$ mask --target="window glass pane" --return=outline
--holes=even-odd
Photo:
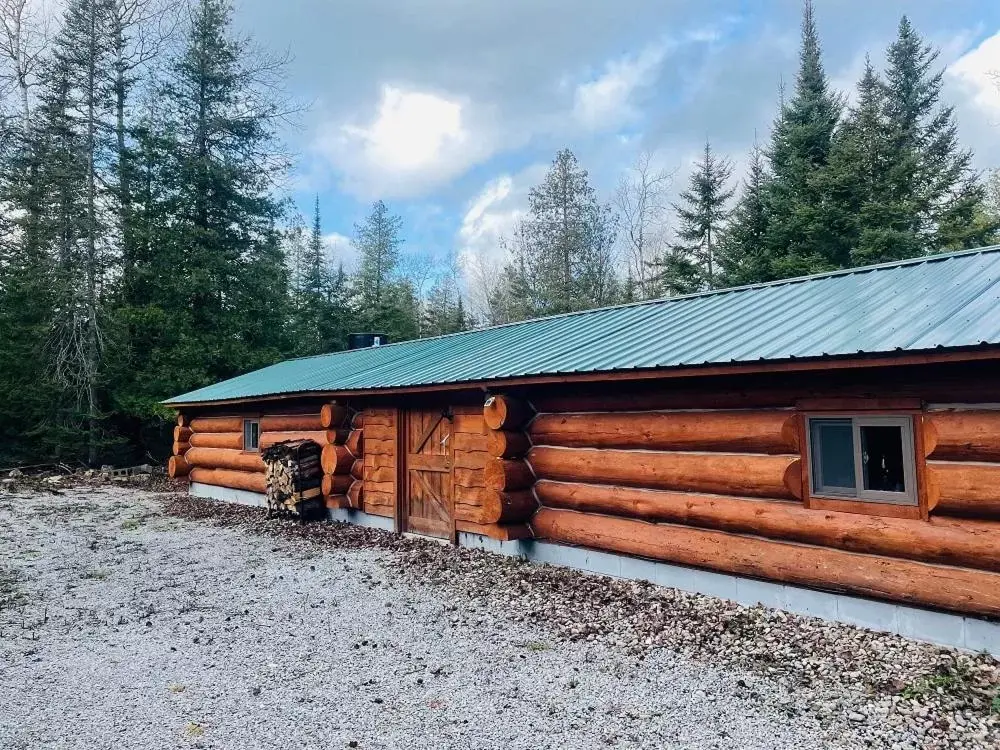
[[[255,420],[244,420],[244,450],[257,450],[259,445],[259,423]]]
[[[816,491],[835,489],[842,494],[856,495],[856,488],[852,420],[848,419],[810,419],[813,486]]]
[[[862,458],[863,485],[866,490],[893,492],[905,492],[903,437],[903,429],[898,426],[860,426]]]

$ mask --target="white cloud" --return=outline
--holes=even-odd
[[[343,263],[345,270],[350,271],[355,268],[357,261],[357,252],[348,236],[336,232],[331,232],[323,235],[322,239],[327,257],[333,266]]]
[[[966,91],[972,102],[983,112],[1000,116],[1000,45],[1000,31],[982,41],[979,45],[959,58],[948,67],[948,72]]]
[[[488,129],[477,130],[469,101],[434,93],[383,84],[379,102],[371,121],[363,125],[345,122],[323,128],[315,146],[343,175],[347,188],[363,196],[395,197],[416,195],[460,174],[492,153],[493,139]]]
[[[655,83],[656,75],[665,58],[668,48],[664,42],[647,46],[639,55],[623,57],[606,63],[603,73],[595,79],[579,84],[575,90],[574,115],[577,121],[585,127],[592,130],[612,129],[634,118],[637,114],[632,99],[637,90]]]

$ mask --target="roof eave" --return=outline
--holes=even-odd
[[[636,381],[663,378],[677,378],[776,372],[800,372],[819,370],[897,366],[991,360],[1000,359],[1000,345],[982,344],[968,347],[943,347],[927,350],[866,353],[805,358],[674,366],[653,368],[531,375],[473,381],[462,381],[376,388],[336,390],[317,390],[264,394],[226,399],[184,402],[164,401],[161,405],[178,410],[185,408],[243,404],[300,398],[334,398],[387,395],[542,385],[572,382],[577,383],[608,381]]]

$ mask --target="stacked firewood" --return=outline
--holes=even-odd
[[[303,521],[321,518],[325,511],[321,486],[323,474],[321,463],[322,447],[312,440],[294,440],[276,443],[260,452],[265,465],[268,515],[296,515]]]

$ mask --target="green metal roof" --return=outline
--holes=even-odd
[[[286,361],[166,400],[173,405],[297,393],[378,390],[440,384],[476,383],[539,375],[606,372],[930,350],[1000,344],[1000,246],[979,249],[775,282],[554,316],[449,335]]]

